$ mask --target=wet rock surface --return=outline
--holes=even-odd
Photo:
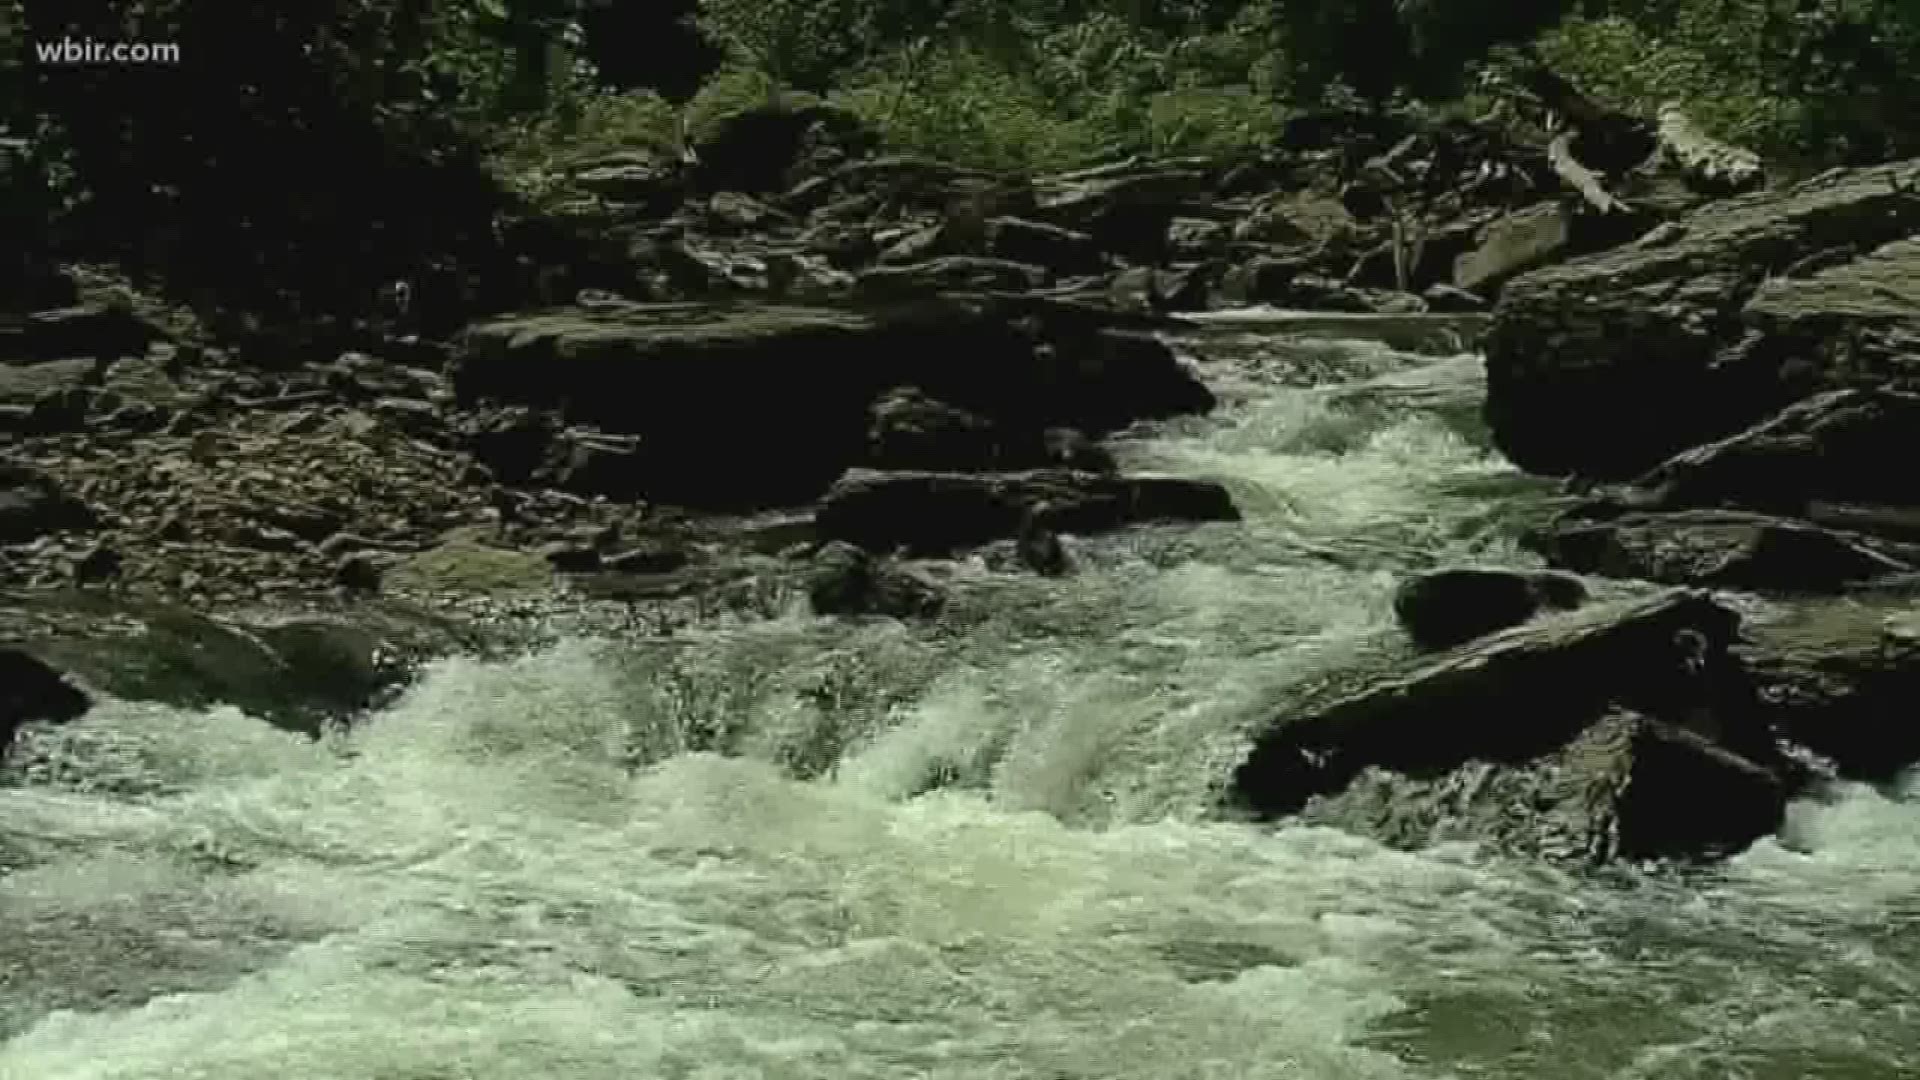
[[[1402,583],[1392,599],[1396,617],[1411,639],[1423,649],[1448,649],[1494,632],[1522,624],[1543,611],[1573,609],[1585,601],[1588,593],[1578,578],[1562,574],[1467,568],[1436,571],[1414,577]]]
[[[1430,839],[1438,826],[1529,849],[1599,857],[1689,855],[1741,847],[1777,827],[1795,772],[1777,750],[1747,673],[1732,653],[1740,618],[1704,593],[1677,590],[1555,614],[1475,641],[1353,686],[1331,685],[1267,725],[1233,779],[1232,802],[1260,816],[1312,810],[1400,842]],[[1670,813],[1699,799],[1697,816]],[[1412,781],[1411,787],[1381,780],[1382,775]]]

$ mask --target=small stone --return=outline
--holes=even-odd
[[[382,585],[383,568],[374,556],[364,551],[354,551],[342,557],[335,566],[334,582],[349,593],[377,593]]]

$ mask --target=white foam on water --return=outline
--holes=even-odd
[[[224,709],[195,713],[113,704],[47,737],[48,785],[1,789],[0,996],[0,1080],[525,1080],[529,1078],[1322,1079],[1471,1077],[1893,1080],[1920,1063],[1920,807],[1901,793],[1851,789],[1798,809],[1786,835],[1709,874],[1587,879],[1457,846],[1409,854],[1327,829],[1263,829],[1210,820],[1212,800],[1252,724],[1288,686],[1380,650],[1396,567],[1516,557],[1476,486],[1513,479],[1485,450],[1426,416],[1344,416],[1321,390],[1276,390],[1263,379],[1270,357],[1214,373],[1240,395],[1220,417],[1169,426],[1127,451],[1135,460],[1232,482],[1249,521],[1076,542],[1084,568],[1063,582],[979,577],[988,613],[948,627],[854,626],[793,616],[649,647],[574,641],[510,663],[441,662],[397,704],[340,740],[311,744]],[[1354,349],[1362,374],[1408,360]]]

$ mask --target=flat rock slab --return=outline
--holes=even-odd
[[[10,652],[84,688],[127,700],[157,702],[191,709],[227,704],[282,727],[313,734],[327,721],[348,718],[403,684],[418,660],[480,649],[482,643],[468,631],[430,613],[396,604],[366,604],[298,612],[257,612],[215,617],[178,606],[78,592],[0,595],[0,643]],[[72,720],[74,713],[37,717],[48,720]]]
[[[1920,547],[1883,542],[1798,520],[1735,510],[1682,510],[1626,513],[1597,520],[1566,516],[1529,538],[1530,545],[1557,567],[1582,573],[1671,584],[1785,593],[1823,593],[1915,570]]]
[[[1566,750],[1606,715],[1622,710],[1686,731],[1722,753],[1770,768],[1778,758],[1770,735],[1759,722],[1743,675],[1728,653],[1740,618],[1704,593],[1674,589],[1636,600],[1593,605],[1539,619],[1369,680],[1358,677],[1337,679],[1264,728],[1232,780],[1231,800],[1261,817],[1297,812],[1317,797],[1337,795],[1369,768],[1426,780],[1441,777],[1474,762],[1521,767]]]
[[[1920,229],[1920,160],[1832,172],[1782,192],[1757,193],[1710,204],[1623,247],[1522,275],[1504,288],[1487,343],[1490,421],[1502,449],[1521,467],[1538,472],[1627,479],[1681,449],[1736,432],[1804,394],[1903,372],[1918,328],[1912,283],[1920,269],[1920,245],[1906,239]]]
[[[1625,501],[1636,507],[1665,509],[1733,507],[1789,514],[1805,514],[1816,502],[1920,506],[1920,473],[1904,464],[1920,457],[1920,394],[1882,388],[1828,390],[1808,397],[1744,431],[1677,454],[1634,481]]]
[[[1149,521],[1232,521],[1240,516],[1227,490],[1215,483],[1173,477],[1113,475],[1062,470],[1041,470],[995,474],[854,470],[835,484],[823,500],[815,519],[821,534],[871,551],[943,554],[1020,534],[1032,527],[1082,535]]]
[[[887,389],[909,385],[1010,429],[1066,426],[1100,435],[1137,420],[1210,409],[1213,398],[1157,337],[1098,326],[1066,309],[981,297],[874,309],[690,304],[609,304],[516,316],[477,325],[466,332],[454,379],[464,397],[560,409],[571,419],[641,437],[641,489],[665,501],[770,505],[809,501],[864,453],[869,405]]]

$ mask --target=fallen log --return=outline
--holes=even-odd
[[[1764,177],[1761,159],[1752,151],[1717,139],[1707,134],[1674,103],[1670,102],[1662,105],[1658,112],[1657,137],[1660,150],[1679,169],[1687,180],[1704,189],[1717,193],[1731,193],[1752,188]]]
[[[1547,157],[1551,168],[1566,183],[1581,194],[1589,204],[1602,213],[1627,212],[1630,207],[1606,190],[1594,172],[1586,167],[1573,156],[1571,145],[1576,137],[1575,129],[1567,129],[1552,139],[1547,148]]]

